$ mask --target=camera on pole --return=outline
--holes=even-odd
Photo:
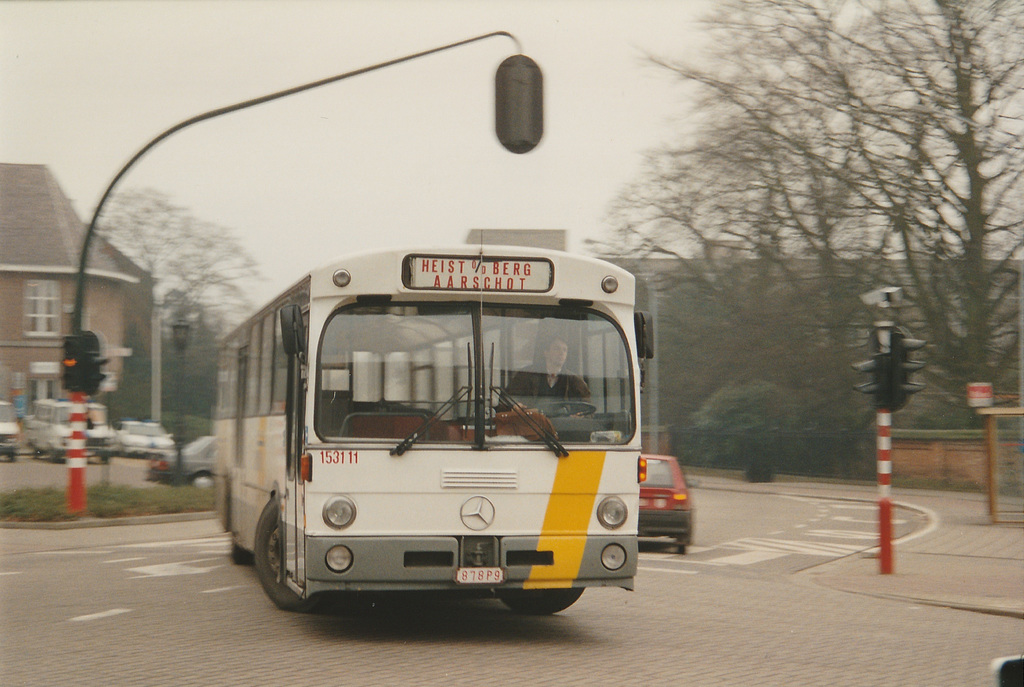
[[[913,338],[905,328],[897,326],[897,313],[902,303],[902,291],[900,287],[886,286],[862,295],[861,299],[867,305],[876,307],[885,317],[876,323],[869,339],[869,348],[872,354],[872,359],[852,364],[858,372],[870,373],[870,381],[855,385],[856,390],[873,396],[875,409],[894,411],[906,406],[909,396],[924,389],[925,384],[911,380],[911,374],[923,368],[926,362],[909,357],[914,352],[926,346],[926,341]]]

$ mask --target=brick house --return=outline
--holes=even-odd
[[[0,399],[14,401],[21,411],[30,412],[34,400],[63,396],[59,363],[64,335],[70,331],[75,296],[80,249],[86,228],[46,165],[0,163]],[[104,369],[108,376],[98,396],[117,389],[125,356],[134,354],[125,342],[148,347],[153,284],[149,275],[97,235],[92,241],[86,275],[86,288],[82,328],[97,332],[103,353],[110,360]],[[135,350],[136,356],[147,352]]]

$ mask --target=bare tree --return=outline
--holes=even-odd
[[[802,294],[820,322],[820,332],[832,343],[855,345],[854,325],[868,320],[854,295],[887,282],[905,286],[916,333],[929,339],[930,379],[954,398],[961,399],[965,382],[984,379],[1009,386],[1018,337],[1014,295],[1019,273],[1013,262],[1024,257],[1024,6],[1015,0],[747,0],[720,4],[706,22],[709,49],[698,62],[651,57],[653,62],[698,90],[692,115],[694,133],[672,148],[649,155],[646,175],[624,192],[612,216],[616,226],[612,245],[678,255],[689,279],[738,304],[744,296],[720,278],[739,261],[770,264],[780,288]]]
[[[255,262],[229,229],[196,219],[189,211],[173,203],[164,193],[151,189],[125,191],[113,197],[102,215],[100,229],[105,238],[147,270],[154,278],[157,305],[165,310],[182,308],[190,312],[203,312],[205,324],[220,328],[251,309],[243,283],[258,276]]]

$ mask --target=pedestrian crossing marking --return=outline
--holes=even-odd
[[[829,537],[837,539],[850,539],[871,540],[877,537],[877,533],[855,530],[844,530],[822,529],[820,530],[810,530],[807,534],[811,536],[822,537]]]
[[[864,546],[858,545],[792,540],[761,538],[748,538],[725,543],[722,547],[737,548],[748,551],[773,551],[777,552],[818,556],[827,556],[846,555],[863,550]]]
[[[737,554],[713,559],[707,562],[711,564],[720,565],[749,565],[764,562],[788,555],[788,553],[774,551],[750,550],[745,552]]]

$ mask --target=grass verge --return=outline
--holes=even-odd
[[[0,493],[0,520],[30,522],[68,521],[83,518],[112,518],[132,516],[208,511],[214,509],[214,490],[188,486],[180,487],[160,486],[141,488],[116,485],[99,485],[86,488],[86,511],[75,514],[67,511],[66,490],[55,488],[29,488]]]

